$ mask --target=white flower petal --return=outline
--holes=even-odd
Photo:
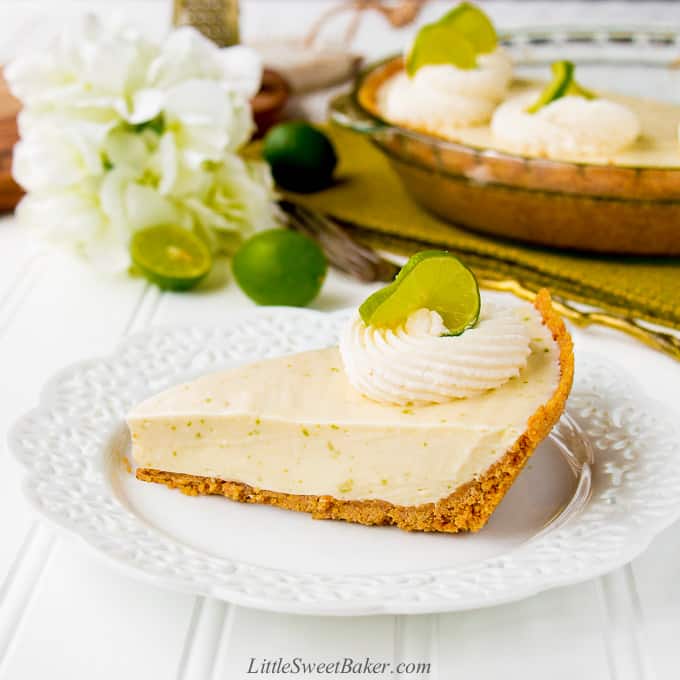
[[[119,129],[111,132],[107,137],[102,146],[102,150],[114,168],[125,168],[130,174],[141,175],[149,157],[149,151],[142,135]]]
[[[178,156],[174,133],[167,133],[162,136],[159,149],[160,171],[161,178],[158,191],[162,194],[169,194],[173,189],[177,180],[178,172]]]
[[[257,93],[261,84],[263,67],[261,57],[254,49],[240,45],[222,49],[220,53],[223,71],[223,82],[228,84],[228,89],[238,92],[249,99]]]
[[[55,244],[67,247],[75,253],[88,259],[98,268],[110,272],[117,272],[126,268],[129,263],[127,240],[120,240],[99,208],[94,193],[74,190],[41,194],[30,194],[24,197],[15,211],[19,222],[34,230],[47,240]]]
[[[124,205],[131,229],[135,230],[162,224],[171,224],[182,225],[186,224],[186,218],[178,207],[170,200],[164,197],[154,188],[131,182],[124,190]]]
[[[183,81],[198,78],[203,78],[219,80],[222,76],[222,68],[220,63],[219,48],[213,43],[192,27],[185,26],[172,31],[161,45],[160,52],[149,67],[148,81],[151,86],[166,89]]]
[[[99,189],[99,199],[102,212],[108,217],[109,221],[115,230],[120,233],[124,230],[128,222],[128,217],[125,204],[125,191],[131,180],[130,176],[123,170],[118,169],[107,173],[103,180]]]
[[[165,98],[163,92],[157,89],[147,88],[135,92],[132,96],[132,105],[129,110],[126,108],[125,112],[121,114],[128,122],[135,125],[153,120],[162,112]]]
[[[254,124],[250,105],[240,94],[226,94],[216,82],[205,80],[189,80],[171,88],[166,92],[165,113],[168,124],[177,130],[181,145],[197,155],[198,160],[220,160],[224,151],[235,151],[242,147],[250,138],[254,129]]]
[[[55,121],[50,124],[45,121],[40,121],[28,129],[15,147],[13,157],[13,176],[19,184],[29,191],[51,190],[76,184],[88,177],[99,175],[104,171],[101,153],[101,141],[108,132],[108,126],[83,122]]]

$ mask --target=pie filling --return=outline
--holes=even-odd
[[[337,347],[266,360],[224,372],[212,374],[162,392],[138,405],[128,417],[132,437],[134,461],[139,467],[244,483],[251,486],[289,494],[327,495],[346,500],[377,499],[408,506],[437,501],[483,473],[504,455],[526,428],[529,417],[552,396],[559,382],[559,349],[535,309],[526,305],[525,321],[530,327],[531,349],[525,368],[499,388],[476,395],[439,404],[398,406],[375,402],[353,389],[344,373],[341,355]]]
[[[565,130],[545,120],[543,115],[531,117],[534,127],[521,120],[533,135],[534,139],[519,126],[515,131],[508,127],[517,123],[517,116],[503,115],[495,120],[496,128],[503,127],[503,135],[495,134],[491,124],[474,124],[462,125],[449,117],[446,121],[440,116],[420,114],[420,99],[414,99],[413,85],[401,70],[383,82],[377,92],[377,110],[386,120],[425,132],[454,142],[481,149],[492,149],[513,154],[518,153],[532,157],[546,157],[556,160],[574,162],[587,161],[594,164],[612,164],[623,167],[651,167],[680,168],[680,153],[678,149],[678,124],[680,120],[680,107],[672,103],[608,93],[605,100],[631,111],[639,123],[639,134],[634,142],[615,152],[608,151],[606,140],[598,139],[596,145],[589,135],[568,135]],[[512,109],[514,102],[527,103],[536,97],[543,85],[534,81],[516,80],[511,84],[506,103],[497,109],[497,115],[502,108]],[[586,138],[587,144],[577,144],[581,138]],[[567,128],[576,120],[566,120]]]

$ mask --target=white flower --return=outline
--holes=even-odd
[[[213,43],[191,27],[182,27],[170,34],[161,47],[160,53],[149,69],[148,79],[151,86],[164,90],[186,81],[208,79],[221,83],[224,89],[239,93],[247,98],[253,97],[258,91],[262,75],[262,63],[256,52],[247,47],[237,46],[221,50],[217,49]]]
[[[101,121],[141,118],[137,108],[142,108],[151,118],[158,114],[161,105],[154,106],[155,111],[149,109],[146,91],[146,76],[156,52],[155,47],[134,30],[117,26],[107,27],[92,16],[87,16],[77,32],[66,31],[56,37],[44,52],[33,50],[13,61],[5,71],[12,92],[23,102],[25,108],[44,113],[60,111],[79,118]]]
[[[16,213],[19,220],[37,230],[46,239],[54,243],[67,246],[77,253],[91,260],[99,267],[107,271],[117,271],[125,268],[129,261],[126,243],[114,229],[102,210],[96,192],[86,182],[82,187],[38,194],[27,194],[17,207]]]
[[[228,252],[242,239],[257,231],[273,228],[277,223],[278,213],[272,209],[273,186],[268,166],[263,163],[244,160],[237,156],[229,155],[221,165],[216,166],[212,174],[212,183],[203,195],[188,195],[183,204],[191,211],[195,221],[195,228],[206,237],[214,250]]]
[[[249,139],[254,128],[249,100],[259,87],[262,70],[260,58],[247,47],[220,49],[190,27],[172,32],[159,46],[149,42],[135,31],[119,26],[108,27],[91,17],[84,21],[79,32],[61,34],[44,53],[32,52],[14,61],[5,71],[11,87],[24,106],[19,122],[21,140],[14,151],[13,174],[28,192],[16,214],[52,240],[67,243],[81,253],[109,267],[127,263],[127,248],[131,234],[139,228],[168,223],[197,231],[216,252],[223,252],[255,230],[273,226],[277,216],[268,165],[241,160],[237,153]]]
[[[75,185],[89,177],[99,175],[105,171],[102,155],[102,145],[111,128],[111,124],[101,124],[84,121],[76,123],[69,120],[58,120],[50,121],[39,119],[32,125],[21,124],[22,136],[13,151],[13,176],[27,191],[36,192]]]
[[[164,113],[167,128],[175,132],[178,139],[178,144],[186,150],[186,160],[189,165],[195,167],[204,160],[217,161],[221,159],[225,151],[235,151],[242,147],[252,135],[254,127],[250,105],[243,97],[234,93],[225,93],[217,82],[206,80],[190,80],[172,87],[166,94]]]

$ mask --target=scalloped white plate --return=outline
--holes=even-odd
[[[392,528],[313,521],[309,516],[271,508],[238,504],[219,497],[191,498],[157,485],[139,482],[127,472],[122,458],[128,454],[129,440],[124,421],[126,410],[146,396],[192,376],[260,358],[334,344],[345,315],[282,309],[260,311],[221,329],[161,329],[125,340],[113,356],[78,364],[62,372],[47,385],[38,408],[20,419],[10,435],[10,446],[27,471],[25,487],[28,498],[42,515],[85,540],[94,550],[128,572],[160,586],[212,596],[263,609],[296,613],[342,615],[452,611],[487,606],[522,598],[549,588],[585,580],[620,566],[640,553],[657,534],[680,515],[680,468],[677,464],[678,434],[662,406],[643,397],[627,376],[601,358],[578,356],[575,385],[564,417],[549,439],[542,444],[485,529],[475,535],[411,534]]]

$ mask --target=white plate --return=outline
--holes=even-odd
[[[129,454],[129,439],[123,415],[143,397],[193,376],[243,362],[333,344],[345,315],[284,309],[261,311],[226,328],[158,330],[126,340],[112,357],[81,363],[62,372],[46,388],[39,407],[19,420],[10,436],[11,447],[27,470],[26,495],[41,514],[85,540],[90,546],[132,574],[168,588],[209,595],[262,609],[309,614],[355,615],[379,613],[421,613],[476,608],[522,598],[548,588],[584,580],[620,566],[640,553],[654,536],[680,515],[680,468],[677,464],[678,435],[661,405],[643,398],[630,379],[603,359],[578,356],[576,381],[565,416],[549,440],[542,444],[485,529],[475,535],[408,534],[397,529],[314,521],[307,515],[267,507],[243,505],[216,497],[187,497],[158,485],[139,482],[125,470],[121,457]]]

